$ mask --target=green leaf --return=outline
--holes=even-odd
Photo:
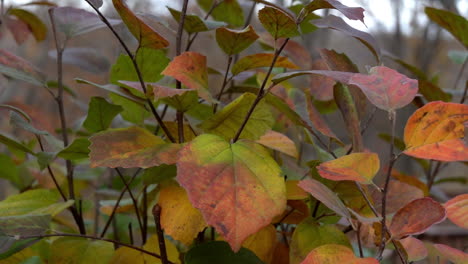
[[[121,96],[115,93],[110,93],[109,96],[113,103],[122,107],[123,111],[120,113],[123,119],[134,124],[142,124],[146,118],[150,116],[150,112],[146,110],[144,106],[131,100],[126,97]]]
[[[243,11],[237,0],[225,0],[220,3],[216,1],[217,5],[212,11],[211,15],[215,20],[219,21],[223,21],[233,26],[238,27],[242,26],[244,23],[244,16]],[[198,4],[204,11],[208,12],[212,7],[215,1],[216,0],[197,0]]]
[[[175,164],[177,157],[177,153],[180,147],[178,144],[169,144],[157,136],[142,128],[135,127],[111,129],[97,133],[90,138],[91,143],[90,150],[91,167],[122,167],[126,168],[135,167],[147,168],[164,164]]]
[[[197,91],[191,91],[185,93],[181,95],[176,95],[172,97],[164,98],[162,101],[172,107],[179,111],[185,112],[188,111],[198,104],[198,96],[196,92]],[[211,111],[212,113],[212,109],[211,107]]]
[[[112,257],[114,250],[113,244],[108,242],[95,240],[95,241],[82,238],[77,238],[65,237],[57,239],[52,242],[49,262],[52,263],[83,264],[94,263],[108,263]]]
[[[14,162],[11,157],[6,155],[2,153],[0,153],[0,168],[2,168],[0,171],[0,177],[9,181],[14,185],[20,189],[22,189],[22,184],[20,176],[20,171],[17,166]]]
[[[10,115],[10,124],[14,126],[15,127],[20,128],[32,133],[39,135],[47,135],[50,134],[46,131],[39,130],[35,128],[32,124],[19,114],[17,112],[13,112],[13,110]]]
[[[193,206],[201,211],[207,224],[214,226],[229,244],[234,251],[238,251],[246,238],[270,223],[274,217],[284,212],[286,205],[286,190],[284,180],[281,176],[281,169],[265,148],[260,145],[249,140],[240,140],[232,144],[218,136],[210,134],[203,134],[192,141],[180,150],[177,165],[177,180],[186,191]]]
[[[56,152],[38,152],[37,155],[37,160],[41,171],[45,169],[55,158],[57,154]]]
[[[266,53],[256,53],[258,54],[249,55],[242,58],[234,64],[231,70],[232,74],[236,75],[244,71],[264,67],[270,67],[273,61],[274,54]],[[274,67],[279,67],[295,69],[299,67],[292,62],[288,58],[283,56],[279,56],[276,61]]]
[[[468,30],[467,32],[468,24],[468,20],[463,17],[446,10],[443,10],[430,7],[426,7],[425,10],[426,15],[434,22],[447,30],[457,39],[463,44],[465,48],[468,48]]]
[[[67,147],[58,153],[57,156],[65,159],[74,161],[83,159],[87,159],[89,154],[89,149],[87,148],[91,145],[90,144],[89,140],[85,138],[77,138]]]
[[[265,29],[272,35],[275,40],[281,38],[287,38],[294,37],[300,35],[297,25],[294,18],[289,14],[279,9],[268,6],[266,6],[258,12],[258,16],[260,21]]]
[[[24,236],[31,236],[42,235],[49,230],[50,223],[52,219],[50,215],[44,214],[39,215],[31,215],[9,216],[4,216],[0,217],[0,236],[8,236],[12,237],[16,236],[18,239]]]
[[[0,134],[0,143],[2,143],[7,146],[16,150],[17,150],[34,155],[36,154],[28,147],[23,144],[20,143],[15,140]]]
[[[16,16],[17,18],[26,23],[32,32],[34,36],[37,41],[41,41],[45,39],[46,37],[47,32],[47,28],[45,24],[34,14],[26,10],[17,8],[13,8],[8,10],[8,14]]]
[[[218,28],[216,31],[216,40],[219,46],[226,54],[231,55],[239,53],[247,48],[256,41],[259,37],[251,25],[242,30],[235,30],[224,27]]]
[[[4,200],[0,202],[0,216],[29,215],[45,214],[49,214],[53,216],[67,208],[72,205],[74,201],[70,200],[66,202],[58,202],[60,197],[57,191],[53,191],[44,189],[38,189],[36,190],[31,190],[18,194],[10,196]]]
[[[83,126],[89,131],[95,133],[107,129],[116,115],[123,111],[123,107],[109,103],[102,97],[92,97],[90,101],[88,110],[88,114],[83,124]]]
[[[256,98],[255,94],[246,93],[233,101],[213,116],[200,124],[200,127],[207,133],[215,134],[223,137],[228,140],[233,138],[236,135],[237,131],[242,124],[249,110]],[[240,137],[240,138],[257,139],[267,131],[271,129],[274,123],[274,119],[268,106],[262,101],[260,101],[248,121]]]
[[[419,80],[418,83],[419,92],[429,101],[439,101],[450,102],[452,98],[453,97],[449,94],[445,92],[437,85],[431,82],[423,80]]]
[[[309,252],[320,246],[328,244],[336,244],[348,247],[352,249],[352,247],[346,235],[334,225],[321,225],[312,218],[307,218],[298,225],[293,234],[290,246],[290,263],[301,263],[306,257]]]
[[[27,248],[33,244],[41,240],[37,238],[25,239],[18,240],[14,238],[7,236],[2,235],[0,231],[0,263],[3,264],[15,264],[17,263],[17,259],[11,259],[10,257],[14,255],[16,258],[18,252],[23,252],[23,249]],[[10,260],[12,261],[14,262],[10,262]]]
[[[177,169],[175,165],[169,165],[163,164],[161,165],[156,167],[152,167],[145,170],[142,176],[143,183],[146,185],[153,184],[158,184],[166,180],[170,179],[175,178],[175,177],[177,173]]]
[[[0,73],[12,78],[20,80],[39,86],[44,86],[46,79],[45,75],[41,72],[33,65],[29,62],[24,59],[17,56],[3,49],[0,49]]]
[[[199,16],[190,14],[186,14],[184,24],[184,30],[188,33],[192,33],[208,31],[222,26],[226,25],[225,23],[221,22],[202,20]],[[179,23],[181,14],[181,12],[172,8],[168,7],[167,7],[173,18]]]
[[[143,105],[146,103],[145,99],[136,96],[129,92],[128,89],[125,89],[116,85],[110,84],[101,85],[90,81],[78,78],[74,78],[77,83],[90,85],[109,92],[114,93],[129,100],[141,105]]]
[[[238,252],[233,252],[227,243],[223,241],[211,241],[196,246],[189,250],[185,256],[184,260],[186,264],[217,264],[221,263],[226,264],[262,264],[263,262],[251,251],[245,248],[241,248]]]
[[[139,48],[136,57],[136,61],[142,76],[143,80],[146,82],[156,82],[162,79],[161,73],[167,66],[170,60],[167,57],[164,51],[147,48]],[[119,85],[119,81],[123,80],[128,81],[139,81],[139,79],[131,59],[128,55],[121,54],[114,65],[112,66],[110,76],[110,82],[113,84]],[[140,90],[140,95],[142,94]]]

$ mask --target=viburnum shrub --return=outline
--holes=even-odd
[[[441,170],[452,162],[468,162],[468,146],[465,138],[468,121],[468,105],[464,104],[467,88],[459,102],[452,102],[449,94],[402,60],[397,60],[421,80],[412,79],[382,64],[382,53],[375,39],[369,34],[350,27],[341,17],[330,15],[319,17],[316,10],[335,9],[348,19],[364,22],[364,8],[346,6],[335,0],[315,0],[283,8],[265,0],[254,0],[246,18],[237,0],[200,0],[196,3],[207,13],[202,17],[187,13],[188,0],[183,1],[182,10],[168,9],[177,26],[174,44],[148,24],[147,17],[137,15],[121,0],[111,1],[121,19],[107,19],[101,12],[102,0],[85,0],[95,12],[69,7],[59,7],[47,1],[32,2],[47,7],[55,49],[50,55],[57,60],[57,80],[52,80],[29,62],[0,48],[0,72],[20,85],[28,83],[51,95],[56,103],[60,122],[55,132],[36,129],[32,116],[15,105],[2,103],[1,108],[9,110],[11,125],[35,136],[24,142],[2,132],[0,138],[4,152],[0,156],[0,177],[6,178],[18,192],[0,202],[0,263],[311,263],[376,263],[393,254],[404,264],[428,257],[467,264],[467,254],[450,246],[419,241],[416,237],[447,218],[461,228],[468,229],[468,193],[447,201],[431,198],[431,191]],[[87,113],[78,127],[67,124],[67,98],[74,95],[73,83],[64,83],[64,63],[78,64],[90,57],[88,49],[66,46],[71,40],[97,29],[109,30],[124,51],[110,68],[108,84],[98,84],[77,76],[76,82],[108,91],[108,97],[91,96]],[[362,73],[346,54],[321,48],[318,54],[324,67],[312,68],[311,55],[300,43],[300,37],[319,28],[329,28],[359,40],[375,60],[375,65]],[[25,24],[38,41],[45,39],[46,27],[34,14],[19,7],[8,9],[3,18],[18,43],[25,39],[16,28]],[[450,32],[466,48],[468,44],[466,19],[444,10],[428,7],[424,10],[430,19]],[[362,139],[376,110],[386,112],[389,130],[380,136],[388,146],[388,155],[378,154]],[[208,64],[213,58],[194,50],[192,46],[200,32],[208,32],[224,54],[225,68],[209,68]],[[421,167],[422,175],[408,175],[393,168],[403,155]],[[418,109],[407,119],[403,135],[395,132],[401,109],[412,103]],[[338,133],[329,127],[323,114],[332,112],[342,116],[344,133]],[[122,33],[124,25],[136,40],[138,45],[130,45]],[[260,53],[251,52],[255,42],[265,50]],[[261,24],[257,29],[250,24],[256,16]],[[101,70],[99,65],[88,63],[86,67]],[[167,52],[170,46],[176,48],[174,57]],[[380,174],[383,180],[375,184],[373,179]]]

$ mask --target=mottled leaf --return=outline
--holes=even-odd
[[[468,253],[466,253],[458,249],[442,244],[434,244],[433,247],[438,251],[439,255],[450,260],[451,261],[455,264],[464,264],[468,263]]]
[[[91,145],[90,144],[89,140],[86,138],[76,138],[71,144],[57,154],[57,156],[65,159],[74,161],[83,159],[87,159],[89,154],[89,149],[87,148]]]
[[[329,28],[334,29],[340,32],[355,38],[365,45],[373,54],[378,62],[380,59],[380,49],[378,45],[376,40],[369,34],[365,32],[355,29],[348,25],[342,18],[333,15],[329,15],[324,18],[311,20],[312,24],[319,28]]]
[[[109,103],[102,97],[92,97],[89,104],[88,113],[83,125],[88,131],[93,133],[101,131],[107,129],[110,125],[115,116],[122,112],[123,108],[120,106]]]
[[[133,12],[126,4],[123,0],[112,0],[113,4],[115,8],[131,33],[137,39],[139,43],[139,47],[143,47],[155,49],[159,49],[167,47],[170,43],[160,35],[152,28],[137,16]]]
[[[208,78],[206,57],[199,53],[193,52],[185,52],[180,55],[174,58],[165,69],[162,74],[173,77],[189,88],[197,91],[200,97],[210,102],[213,102],[213,99],[208,89]]]
[[[320,175],[325,178],[336,181],[349,180],[354,181],[365,184],[370,184],[380,168],[380,161],[378,155],[375,153],[353,153],[348,155],[343,156],[334,160],[328,161],[320,164],[317,168]]]
[[[404,134],[404,141],[406,145],[406,149],[404,153],[410,156],[426,159],[431,159],[443,161],[464,161],[468,160],[468,146],[464,143],[463,138],[465,135],[465,128],[463,124],[468,121],[468,105],[436,101],[429,103],[415,111],[413,115],[407,121]]]
[[[261,144],[267,147],[289,155],[296,158],[298,157],[298,152],[295,143],[289,138],[283,134],[280,133],[275,131],[270,130],[259,138],[256,142]]]
[[[397,211],[392,220],[389,228],[393,238],[399,239],[409,235],[419,234],[424,232],[431,226],[444,220],[446,216],[446,211],[442,205],[428,197],[414,200],[406,205],[404,207]]]
[[[0,216],[30,215],[48,214],[53,216],[67,208],[73,204],[72,200],[65,202],[58,202],[60,199],[58,192],[44,189],[38,189],[34,190],[29,190],[25,192],[7,197],[6,199],[0,202]]]
[[[186,14],[185,17],[184,25],[184,29],[187,33],[191,34],[192,33],[208,31],[219,27],[225,26],[227,24],[220,22],[203,20],[203,19],[196,15],[188,14]],[[180,20],[181,12],[172,8],[168,7],[167,7],[173,18],[180,24]]]
[[[250,55],[243,57],[233,65],[231,71],[234,76],[244,71],[248,71],[249,70],[263,67],[267,67],[271,66],[272,62],[273,62],[274,54],[266,53],[259,53]],[[276,61],[274,67],[278,67],[295,69],[299,67],[290,61],[287,57],[279,56]]]
[[[217,264],[221,263],[226,264],[235,264],[239,263],[246,264],[262,264],[263,262],[251,251],[245,248],[241,248],[234,253],[227,243],[223,241],[211,241],[204,243],[200,244],[190,249],[186,254],[184,259],[184,263],[189,264]]]
[[[237,0],[225,0],[221,2],[216,2],[216,0],[197,0],[198,4],[203,10],[207,12],[216,4],[215,8],[212,10],[211,15],[214,19],[219,21],[223,21],[235,27],[241,27],[244,23],[244,14],[242,8]]]
[[[51,245],[49,260],[50,263],[85,264],[90,263],[108,263],[114,253],[114,248],[112,243],[96,240],[91,240],[80,238],[65,237],[63,238],[59,238],[53,241]]]
[[[463,228],[468,229],[468,194],[462,194],[453,198],[447,202],[444,205],[447,212],[447,217],[454,223],[459,226]]]
[[[259,36],[256,33],[253,27],[250,25],[242,30],[236,30],[223,27],[216,29],[216,40],[219,46],[226,54],[231,55],[239,53],[247,48],[257,40]]]
[[[321,225],[312,218],[309,217],[299,224],[292,235],[292,239],[290,243],[290,264],[298,264],[302,262],[312,250],[323,245],[331,244],[340,245],[347,248],[352,248],[348,239],[344,233],[334,225]]]
[[[136,127],[111,129],[96,134],[90,137],[91,144],[89,154],[92,167],[122,167],[126,168],[135,167],[147,168],[164,164],[174,164],[176,160],[175,156],[181,146],[174,144],[169,144],[157,136],[142,128]]]
[[[353,264],[377,264],[379,263],[376,259],[368,257],[369,258],[359,258],[354,255],[353,250],[347,247],[341,245],[328,244],[319,247],[311,251],[307,256],[307,258],[300,264],[338,264],[342,263]]]
[[[41,41],[45,39],[47,34],[47,28],[46,26],[35,14],[23,9],[16,8],[12,8],[8,10],[8,14],[15,16],[22,21],[27,24],[32,33],[37,41]]]
[[[26,60],[15,55],[3,49],[0,49],[0,73],[12,78],[20,80],[39,86],[44,86],[46,81],[45,75],[36,68],[36,67]]]
[[[161,225],[167,235],[171,236],[175,240],[179,241],[188,247],[197,236],[206,226],[205,222],[202,215],[199,210],[193,207],[188,198],[186,191],[176,183],[172,182],[171,183],[163,184],[159,194],[158,204],[162,207],[161,216]]]
[[[413,237],[408,237],[399,241],[401,243],[405,250],[408,256],[408,261],[418,261],[426,258],[428,254],[428,252],[423,242],[420,240]]]
[[[246,239],[242,245],[242,247],[248,249],[254,253],[260,259],[265,263],[270,263],[272,259],[274,250],[276,245],[276,230],[273,225],[269,225],[257,231],[257,233],[253,234]]]
[[[258,12],[258,16],[260,21],[265,29],[272,35],[275,40],[279,38],[288,38],[300,35],[295,19],[289,14],[279,9],[270,6],[266,6]]]
[[[430,7],[426,7],[425,10],[426,15],[434,22],[447,30],[467,48],[468,48],[468,32],[467,34],[468,23],[467,19],[462,16],[458,15],[446,10],[443,10]]]
[[[207,223],[215,228],[229,243],[232,249],[237,252],[246,238],[270,223],[273,217],[282,213],[286,206],[286,191],[280,168],[261,145],[248,141],[240,140],[232,144],[217,135],[203,134],[195,139],[180,151],[177,166],[178,173],[177,180],[186,191],[193,206],[200,209]]]
[[[312,179],[306,179],[301,181],[300,181],[298,185],[313,196],[315,198],[321,202],[330,209],[339,215],[348,218],[352,218],[347,208],[334,192],[330,190],[327,186],[316,180]]]
[[[303,8],[309,13],[319,9],[326,9],[324,8],[331,9],[329,8],[335,9],[339,11],[349,19],[354,20],[359,20],[364,23],[364,8],[360,7],[349,7],[343,4],[336,0],[314,0],[307,5]]]
[[[198,126],[203,129],[203,131],[221,136],[228,140],[234,138],[239,128],[242,124],[249,110],[256,98],[256,96],[250,93],[246,93],[233,101],[213,116],[203,122]],[[260,101],[245,126],[239,138],[253,139],[253,140],[257,139],[267,131],[271,129],[274,123],[274,119],[268,106],[264,102]]]

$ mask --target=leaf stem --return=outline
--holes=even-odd
[[[161,255],[161,260],[162,264],[168,264],[169,262],[168,260],[166,247],[165,243],[164,234],[161,225],[161,206],[157,203],[153,208],[152,212],[155,221],[157,237],[158,237],[159,247],[159,251]]]
[[[265,94],[264,90],[270,75],[279,56],[284,48],[287,44],[290,38],[286,38],[281,46],[278,50],[276,50],[271,64],[260,88],[256,98],[253,103],[237,132],[232,141],[235,142],[238,140],[241,134],[253,112],[258,104],[264,96]]]
[[[160,127],[162,128],[167,138],[173,143],[176,143],[174,138],[168,129],[165,125],[162,119],[157,112],[152,100],[146,96],[147,92],[146,91],[146,87],[142,75],[136,60],[136,57],[130,50],[123,40],[106,18],[94,5],[90,3],[90,0],[85,0],[95,11],[103,22],[111,31],[125,51],[131,60],[138,77],[141,86],[146,98],[145,99],[150,107],[152,113]]]

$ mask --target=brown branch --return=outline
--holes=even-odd
[[[165,243],[164,234],[161,225],[161,206],[157,203],[153,208],[152,212],[155,221],[156,231],[158,239],[159,245],[159,251],[161,255],[161,260],[162,264],[169,264],[168,260],[166,247]]]

